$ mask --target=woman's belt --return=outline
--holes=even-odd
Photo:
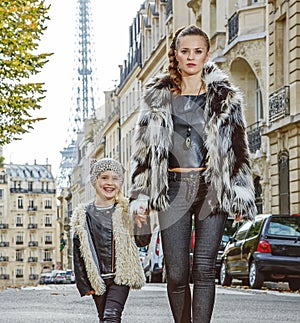
[[[197,179],[203,179],[203,171],[206,169],[204,168],[199,169],[186,171],[185,172],[171,171],[169,169],[168,176],[169,180],[174,181],[189,181]]]

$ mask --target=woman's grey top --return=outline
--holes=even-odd
[[[205,167],[207,150],[204,145],[204,128],[205,124],[204,119],[204,110],[206,99],[206,93],[197,96],[189,95],[176,96],[173,101],[172,114],[174,129],[173,143],[169,153],[169,168],[196,168]]]

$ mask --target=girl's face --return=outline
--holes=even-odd
[[[178,47],[175,52],[175,56],[178,62],[178,65],[181,71],[182,76],[189,76],[201,73],[204,65],[209,59],[209,53],[207,49],[207,45],[205,40],[203,37],[196,35],[187,35],[180,38]]]
[[[110,201],[114,202],[115,200],[116,195],[119,193],[120,189],[121,182],[119,177],[118,174],[113,171],[108,170],[100,174],[97,179],[96,184],[96,194],[99,199],[103,201]]]

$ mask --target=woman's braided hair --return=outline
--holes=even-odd
[[[168,54],[169,62],[168,71],[170,75],[171,80],[175,86],[170,90],[178,94],[182,93],[181,92],[181,87],[182,77],[180,72],[178,68],[178,62],[175,56],[175,52],[178,48],[180,40],[183,36],[194,35],[203,37],[206,43],[208,52],[210,49],[210,41],[208,36],[203,30],[198,27],[194,25],[188,25],[190,26],[180,28],[176,31],[172,40]]]

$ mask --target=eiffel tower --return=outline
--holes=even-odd
[[[74,83],[74,93],[72,96],[72,106],[70,110],[66,147],[60,152],[62,157],[59,168],[59,174],[57,180],[57,186],[58,190],[69,187],[70,183],[70,176],[74,167],[76,164],[76,138],[78,133],[82,132],[84,123],[85,120],[95,118],[95,102],[93,82],[95,60],[93,54],[92,42],[93,34],[91,3],[94,0],[77,0],[78,5],[77,10],[77,22],[76,33],[77,41],[73,83]]]

